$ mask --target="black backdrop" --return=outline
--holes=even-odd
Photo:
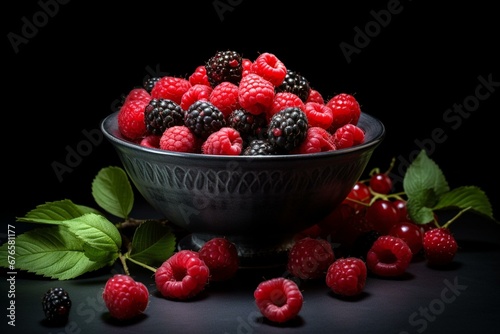
[[[5,4],[2,12],[4,28],[2,121],[3,129],[3,193],[2,216],[10,218],[23,215],[38,204],[68,198],[79,204],[94,205],[90,188],[92,179],[102,167],[120,164],[111,145],[98,135],[100,121],[115,109],[120,98],[149,75],[164,74],[186,76],[218,50],[233,49],[252,60],[261,52],[273,52],[289,67],[299,71],[326,97],[342,92],[355,93],[362,106],[362,110],[381,119],[386,126],[387,136],[374,154],[368,168],[387,168],[392,157],[398,157],[395,173],[421,148],[426,148],[431,157],[441,166],[451,186],[474,185],[481,187],[495,204],[499,197],[496,156],[498,151],[497,126],[494,120],[499,109],[500,81],[498,42],[498,19],[492,1],[461,2],[438,6],[432,1],[391,0],[366,3],[350,2],[301,1],[297,3],[241,0],[163,1],[162,7],[152,1],[103,3],[62,0],[40,0]],[[86,154],[79,159],[74,158],[68,167],[68,152],[79,149]],[[53,164],[67,165],[69,170],[57,176]]]

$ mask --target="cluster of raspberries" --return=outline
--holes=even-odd
[[[272,53],[261,53],[253,62],[234,51],[219,51],[202,65],[198,66],[188,78],[170,76],[150,77],[139,87],[133,88],[126,96],[118,113],[118,128],[124,137],[142,146],[172,151],[218,155],[262,155],[303,154],[330,151],[349,147],[363,143],[365,136],[364,131],[357,125],[361,112],[359,103],[353,95],[345,93],[338,94],[327,100],[316,90],[312,88],[308,80],[297,72],[289,69]]]

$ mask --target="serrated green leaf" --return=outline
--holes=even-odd
[[[105,266],[107,262],[90,260],[84,253],[83,242],[74,235],[63,226],[49,226],[28,231],[16,237],[15,266],[16,269],[23,270],[55,279],[64,280],[75,278],[85,273],[99,269]],[[0,266],[8,268],[8,244],[5,244],[0,247]]]
[[[61,222],[71,232],[79,239],[95,249],[114,253],[120,249],[122,242],[121,236],[117,228],[108,220],[103,216],[92,213],[89,213],[82,216]]]
[[[92,261],[100,262],[104,262],[110,264],[110,265],[119,257],[119,253],[115,251],[113,252],[97,249],[86,243],[84,243],[83,246],[83,250],[85,255]]]
[[[489,218],[493,219],[493,210],[489,200],[485,193],[479,188],[475,186],[464,186],[452,190],[440,197],[439,201],[433,208],[437,210],[450,208],[463,209],[470,208],[470,210],[483,215]]]
[[[150,265],[158,265],[162,263],[174,253],[176,239],[170,228],[157,221],[146,221],[136,228],[132,241],[132,248],[130,257],[140,262]]]
[[[94,211],[87,207],[74,204],[71,200],[66,199],[61,201],[49,202],[39,205],[34,209],[30,211],[23,217],[18,217],[16,220],[20,222],[51,224],[59,224],[63,221],[79,217],[89,212]]]
[[[127,218],[132,209],[134,200],[134,194],[127,175],[122,168],[112,166],[101,169],[92,182],[92,194],[97,204],[106,211],[120,218]]]
[[[413,197],[409,197],[406,204],[407,210],[409,216],[412,221],[418,224],[425,224],[431,222],[434,218],[433,208],[433,204],[430,203],[436,203],[436,196],[432,189],[426,189],[428,190],[423,190],[420,194],[414,193]]]

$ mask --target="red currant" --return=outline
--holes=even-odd
[[[369,181],[369,185],[371,189],[375,192],[382,194],[388,194],[391,192],[393,185],[392,179],[386,174],[384,173],[377,173],[372,175]]]
[[[399,222],[399,214],[391,201],[382,199],[378,199],[369,206],[366,210],[365,216],[368,224],[372,226],[375,230],[381,234],[387,234],[392,226]]]
[[[371,199],[371,195],[369,187],[365,184],[361,182],[357,182],[353,187],[344,202],[354,208],[356,211],[364,209],[365,207],[364,205],[354,202],[355,201],[360,202],[368,204]],[[348,200],[350,199],[354,200],[354,201]]]
[[[410,248],[413,254],[417,254],[422,248],[423,244],[423,234],[420,227],[415,224],[415,223],[407,221],[400,221],[391,227],[388,234],[400,238],[405,241]]]

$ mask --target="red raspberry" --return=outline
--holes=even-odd
[[[242,78],[239,84],[238,98],[240,106],[252,114],[257,115],[264,113],[270,108],[273,102],[275,93],[273,84],[256,74],[250,73]]]
[[[182,96],[180,105],[183,110],[188,110],[191,105],[195,102],[199,100],[204,100],[208,101],[210,95],[212,91],[212,87],[210,86],[199,84],[195,84],[188,89]]]
[[[186,79],[177,77],[169,76],[164,76],[156,83],[151,92],[151,97],[158,99],[167,99],[171,100],[180,105],[181,103],[182,97],[189,89],[193,85]]]
[[[423,238],[423,246],[424,254],[429,265],[434,266],[443,266],[452,262],[458,249],[458,244],[448,228],[433,228],[433,229],[426,231]]]
[[[117,120],[119,129],[121,134],[125,137],[130,140],[135,140],[142,139],[146,134],[146,129],[144,111],[145,107],[149,104],[143,100],[140,99],[136,100],[132,100],[125,104],[121,107],[118,113]]]
[[[359,258],[353,257],[346,258],[341,258],[334,261],[328,269],[326,276],[326,284],[334,293],[343,296],[355,296],[360,294],[364,289],[367,277],[367,268],[365,262]]]
[[[333,249],[330,243],[323,239],[317,239],[306,237],[295,242],[289,251],[288,255],[287,268],[290,273],[294,276],[303,279],[316,279],[324,276],[329,266],[335,259]]]
[[[331,151],[336,149],[333,143],[332,137],[330,133],[325,129],[321,127],[314,126],[308,128],[305,140],[300,144],[298,148],[294,149],[292,153],[297,154],[304,154],[322,152]]]
[[[204,65],[199,65],[195,70],[189,77],[188,80],[192,86],[198,84],[210,86],[206,72],[206,69]]]
[[[358,102],[354,96],[346,93],[342,93],[334,96],[325,104],[332,109],[333,113],[333,121],[331,126],[329,130],[332,134],[337,129],[344,125],[348,124],[352,124],[357,125],[361,112],[360,106]]]
[[[147,307],[149,302],[149,291],[143,283],[136,281],[131,276],[120,274],[116,274],[108,279],[105,285],[102,295],[105,304],[108,309],[111,316],[121,320],[125,320],[133,318],[143,313]]]
[[[151,95],[143,88],[133,88],[127,95],[125,99],[124,104],[128,103],[130,101],[136,100],[140,100],[144,101],[148,103],[151,99]]]
[[[280,61],[274,54],[270,53],[262,53],[256,58],[252,64],[252,72],[271,82],[275,86],[280,86],[286,76],[287,70],[283,62]]]
[[[306,101],[306,103],[311,102],[319,103],[321,104],[325,104],[324,98],[320,92],[314,89],[310,89],[310,92]]]
[[[233,111],[240,108],[238,100],[238,86],[230,82],[223,82],[214,87],[209,97],[209,101],[215,106],[223,113],[225,117],[228,117],[231,113]]]
[[[297,107],[301,109],[301,110],[305,112],[305,105],[302,101],[296,94],[289,92],[279,92],[275,94],[275,95],[270,108],[266,114],[269,120],[273,115],[282,110],[288,107]]]
[[[155,281],[158,291],[165,297],[171,299],[183,300],[191,298],[203,291],[208,282],[210,273],[207,265],[200,258],[198,252],[187,250],[180,250],[165,261],[155,272]]]
[[[299,313],[303,304],[303,296],[295,282],[283,277],[279,277],[264,281],[259,284],[254,292],[254,296],[257,307],[264,317],[273,322],[282,323],[286,322],[296,317]]]
[[[155,135],[148,135],[141,139],[141,140],[139,143],[139,145],[144,147],[151,148],[159,148],[160,146],[160,138],[162,137]]]
[[[246,58],[243,58],[242,61],[242,77],[247,75],[248,74],[252,73],[252,63],[253,63],[250,59]]]
[[[239,260],[237,248],[234,243],[223,237],[217,237],[207,241],[199,250],[199,256],[209,268],[210,274],[209,281],[226,281],[233,277],[236,273],[239,267]]]
[[[352,124],[347,124],[337,129],[333,135],[333,142],[337,149],[347,148],[350,147],[361,144],[364,142],[365,135],[363,130],[357,126]]]
[[[198,153],[200,150],[200,141],[190,130],[187,126],[180,125],[178,126],[173,126],[165,130],[160,139],[159,144],[159,148],[164,150],[180,152],[193,153]]]
[[[328,130],[333,122],[333,113],[332,109],[324,104],[316,102],[307,102],[305,105],[304,111],[308,117],[308,121],[310,126],[317,126]]]
[[[367,253],[366,264],[369,270],[376,275],[386,277],[393,276],[400,276],[405,273],[412,259],[412,252],[409,246],[400,238],[387,235],[383,235],[378,238]]]
[[[239,132],[233,128],[229,127],[224,127],[219,130],[209,135],[202,145],[201,149],[203,154],[216,155],[240,155],[242,151],[243,147],[243,140]]]

